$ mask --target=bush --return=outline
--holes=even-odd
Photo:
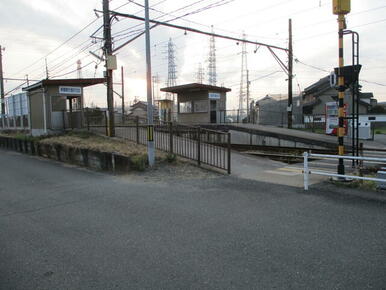
[[[166,156],[166,158],[167,162],[172,163],[174,163],[176,160],[177,159],[176,154],[170,153],[169,152]]]

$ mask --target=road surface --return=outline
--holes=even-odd
[[[306,194],[299,188],[223,176],[200,179],[176,179],[172,177],[158,180],[103,174],[16,153],[0,150],[0,289],[272,289],[380,289],[386,286],[386,205],[342,195],[332,187],[316,187]]]

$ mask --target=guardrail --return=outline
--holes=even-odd
[[[371,181],[380,182],[386,183],[386,179],[375,178],[350,175],[345,175],[322,171],[313,170],[309,170],[308,162],[308,158],[313,157],[317,158],[336,159],[358,160],[363,161],[374,161],[382,163],[386,163],[386,158],[370,157],[343,156],[339,155],[314,154],[306,152],[305,151],[303,155],[304,159],[304,167],[303,171],[304,177],[304,189],[307,190],[309,189],[309,175],[312,174],[342,178],[347,179],[354,179]]]

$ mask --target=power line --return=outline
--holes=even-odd
[[[322,33],[319,34],[315,34],[308,37],[298,39],[297,42],[303,41],[306,40],[317,37],[324,35],[335,33],[337,32],[335,31],[330,31]],[[356,28],[365,26],[375,24],[381,23],[386,21],[386,17],[385,19],[382,19],[371,22],[366,23],[353,26],[352,27],[352,28]]]
[[[45,55],[40,58],[31,64],[24,68],[20,70],[16,73],[14,74],[16,75],[25,70],[31,67],[40,61],[44,59],[63,46],[85,30],[97,21],[100,18],[96,18],[81,29],[81,30],[74,34],[63,42],[58,46]]]
[[[231,2],[236,1],[234,0],[221,0],[203,7],[199,8],[196,10],[189,12],[186,13],[182,15],[178,16],[173,15],[172,13],[178,12],[178,11],[186,9],[188,7],[193,6],[193,4],[196,4],[201,2],[205,0],[201,0],[194,2],[194,3],[177,9],[167,13],[161,11],[153,8],[151,9],[157,12],[164,14],[160,16],[153,19],[154,20],[159,19],[165,16],[170,16],[175,17],[164,22],[170,22],[188,16],[193,15],[212,8],[224,5]],[[128,0],[131,2],[141,7],[143,7],[143,5],[136,2],[132,0]],[[120,32],[118,32],[118,34],[115,34],[114,37],[119,36],[121,36]],[[133,28],[137,27],[140,25],[136,25],[131,28]],[[130,28],[124,30],[122,31],[126,31],[130,29]]]

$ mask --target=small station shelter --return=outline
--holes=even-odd
[[[159,117],[161,121],[166,122],[170,122],[172,121],[173,105],[173,100],[167,99],[162,99],[157,101],[158,102],[159,110]]]
[[[31,134],[35,136],[47,134],[65,130],[67,128],[81,128],[83,120],[83,88],[91,85],[101,84],[105,82],[105,78],[92,78],[88,79],[45,79],[22,89],[27,93],[29,108],[30,129]]]
[[[194,124],[215,123],[222,123],[225,121],[226,111],[226,93],[232,90],[228,88],[196,83],[191,83],[172,87],[162,88],[161,91],[177,94],[177,118],[180,123]]]

